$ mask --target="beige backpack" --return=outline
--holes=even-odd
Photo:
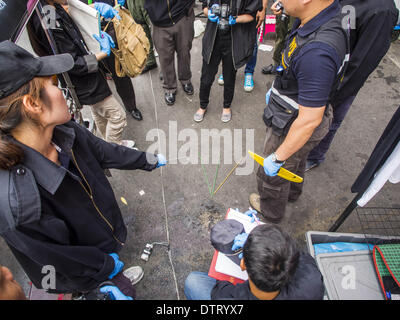
[[[115,56],[115,67],[117,76],[122,77],[127,76],[134,77],[140,74],[145,67],[150,48],[150,43],[141,25],[136,23],[127,9],[118,6],[118,9],[121,21],[114,17],[112,20],[114,26],[118,47],[120,49],[111,49]]]

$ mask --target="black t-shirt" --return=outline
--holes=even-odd
[[[398,13],[393,0],[375,0],[371,1],[359,0],[339,0],[341,6],[345,9],[345,5],[355,8],[356,19],[355,24],[355,28],[351,28],[350,39],[351,54],[349,63],[347,67],[342,86],[333,99],[332,103],[337,105],[349,97],[356,95],[362,87],[369,76],[373,72],[387,52],[391,43],[391,32],[397,22]],[[348,15],[346,10],[341,11]]]

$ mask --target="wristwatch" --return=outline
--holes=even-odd
[[[278,164],[284,164],[285,162],[286,161],[282,161],[278,160],[276,155],[274,151],[271,155],[271,157],[272,161]]]

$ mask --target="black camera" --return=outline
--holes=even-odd
[[[219,7],[215,8],[213,8],[212,13],[218,16],[219,17],[219,21],[218,28],[223,31],[225,31],[229,30],[229,24],[230,8],[228,4],[223,4]]]
[[[282,11],[281,15],[281,19],[282,21],[286,20],[287,16],[288,17],[284,10],[284,8],[281,2],[278,2],[276,6],[276,11]]]

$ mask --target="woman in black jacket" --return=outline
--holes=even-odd
[[[200,89],[200,107],[194,115],[194,119],[197,123],[202,121],[208,105],[210,92],[213,83],[221,60],[222,64],[224,83],[224,93],[223,112],[221,118],[222,122],[228,122],[231,118],[231,103],[233,99],[236,75],[237,70],[244,65],[251,59],[256,39],[256,22],[255,18],[257,11],[262,10],[262,0],[203,0],[203,12],[208,18],[205,33],[203,37],[202,50],[203,62]],[[228,8],[228,12],[225,18],[223,15],[224,8]]]
[[[0,182],[0,233],[32,282],[38,288],[43,288],[55,293],[76,292],[87,292],[98,287],[102,282],[110,280],[123,285],[127,280],[122,270],[124,265],[117,256],[126,240],[127,230],[111,186],[104,173],[104,169],[111,168],[130,170],[139,169],[151,171],[167,162],[163,156],[146,153],[112,143],[108,143],[92,134],[85,128],[72,121],[62,93],[51,75],[69,71],[75,63],[69,54],[37,58],[9,41],[0,43]],[[56,279],[47,286],[43,272],[44,266],[51,266],[55,271]]]

